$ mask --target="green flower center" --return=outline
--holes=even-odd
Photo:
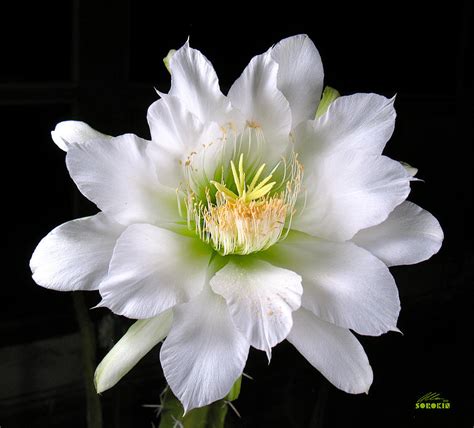
[[[208,243],[218,252],[223,255],[233,254],[244,255],[265,250],[283,238],[290,227],[296,201],[301,186],[302,168],[294,154],[289,162],[285,160],[279,163],[261,180],[266,167],[265,162],[257,168],[246,170],[243,153],[241,153],[236,164],[232,159],[227,168],[222,168],[221,181],[210,180],[204,191],[206,198],[200,201],[193,192],[189,192],[186,204],[187,210],[188,224],[202,240]],[[275,174],[280,179],[271,181]],[[283,170],[276,174],[279,169]]]

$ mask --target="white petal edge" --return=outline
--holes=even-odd
[[[224,297],[231,313],[234,324],[244,335],[250,344],[256,348],[265,351],[270,361],[271,355],[271,348],[286,338],[292,326],[292,312],[300,307],[302,294],[301,277],[294,272],[274,266],[267,262],[250,258],[235,258],[215,274],[210,283],[214,292]]]
[[[228,95],[234,107],[240,110],[250,127],[262,129],[268,146],[268,154],[276,153],[277,158],[288,147],[291,128],[291,111],[288,101],[277,87],[278,64],[271,57],[271,50],[263,54],[254,57],[238,79],[233,84]]]
[[[290,233],[286,239],[268,250],[264,255],[273,264],[297,272],[303,277],[303,287],[302,306],[310,310],[321,319],[344,328],[349,328],[360,334],[377,336],[390,331],[398,331],[396,326],[400,310],[400,302],[397,288],[394,279],[385,264],[367,251],[349,242],[340,243],[327,241],[296,233]]]
[[[79,121],[65,121],[58,123],[53,131],[51,131],[51,136],[55,144],[64,151],[68,151],[69,145],[72,143],[78,143],[80,144],[93,139],[108,139],[112,137],[95,130],[86,123]]]
[[[396,113],[394,107],[395,97],[389,99],[381,95],[370,93],[359,93],[351,95],[339,97],[332,102],[325,114],[314,120],[304,122],[294,131],[295,143],[295,150],[300,154],[300,159],[303,163],[311,162],[311,158],[337,150],[360,150],[369,154],[381,154],[392,134],[395,126]]]
[[[303,163],[306,173],[303,183],[303,189],[297,203],[297,212],[293,221],[293,228],[317,237],[337,241],[343,241],[350,240],[359,230],[376,225],[385,220],[393,209],[405,200],[410,191],[410,183],[411,177],[401,164],[385,156],[367,154],[359,150],[336,151],[329,155],[318,156],[309,163]]]
[[[210,247],[195,237],[183,236],[165,229],[146,224],[135,224],[128,227],[118,240],[113,253],[107,277],[100,285],[99,289],[102,299],[99,305],[110,308],[114,313],[132,318],[141,319],[155,316],[179,303],[186,302],[200,293],[204,284],[211,253]]]
[[[161,349],[160,358],[165,377],[172,391],[181,402],[186,412],[194,408],[201,407],[225,397],[238,377],[242,374],[248,355],[249,345],[243,336],[234,326],[224,299],[211,291],[207,283],[201,294],[195,299],[174,309],[174,321],[170,332]]]
[[[192,164],[193,170],[203,171],[210,176],[213,176],[218,158],[217,153],[224,148],[223,130],[216,122],[208,122],[204,124],[193,114],[186,109],[183,102],[177,97],[164,94],[161,99],[155,102],[149,107],[147,117],[153,141],[147,147],[147,152],[156,166],[157,178],[163,184],[175,188],[187,180],[184,171],[187,165]]]
[[[131,134],[126,134],[111,139],[93,140],[79,144],[75,143],[70,145],[66,158],[67,167],[71,176],[83,195],[96,204],[101,210],[121,224],[128,225],[132,223],[144,223],[157,224],[174,223],[179,217],[176,201],[176,191],[159,183],[156,173],[155,166],[147,154],[146,149],[149,142]]]
[[[282,40],[274,46],[271,52],[271,56],[279,64],[277,80],[278,87],[288,101],[290,106],[292,118],[292,129],[300,123],[305,120],[314,119],[317,107],[322,93],[324,73],[320,55],[314,44],[307,35],[296,35]]]
[[[34,281],[44,287],[61,291],[84,290],[97,290],[100,283],[107,274],[109,264],[116,241],[125,228],[100,212],[95,216],[78,219],[67,222],[55,228],[45,237],[40,242],[33,253],[30,263]]]
[[[306,309],[302,308],[294,313],[294,326],[287,339],[319,372],[335,386],[343,391],[353,394],[368,393],[373,380],[373,373],[366,354],[360,343],[348,329],[341,328],[321,320]]]
[[[443,242],[444,234],[438,221],[432,214],[413,203],[406,201],[397,206],[385,221],[378,225],[359,231],[352,240],[355,244],[368,250],[388,266],[415,264],[428,259],[439,251]]]
[[[222,93],[219,87],[218,78],[212,65],[208,59],[199,51],[190,47],[187,41],[171,58],[169,63],[171,75],[171,88],[168,95],[177,96],[182,102],[187,110],[196,116],[203,123],[213,121],[222,125],[227,122],[232,120],[232,108],[230,102]]]
[[[117,384],[152,348],[165,338],[171,327],[173,316],[172,311],[168,310],[153,318],[136,321],[128,330],[124,335],[105,356],[96,369],[94,377],[94,381],[97,393],[101,393]]]

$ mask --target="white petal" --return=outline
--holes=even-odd
[[[188,111],[178,97],[174,96],[163,95],[163,98],[153,103],[148,110],[147,117],[153,142],[147,146],[148,155],[152,158],[156,166],[158,179],[163,184],[175,188],[185,179],[183,172],[187,162],[192,161],[194,169],[204,167],[196,159],[197,152],[202,152],[205,147],[213,147],[224,144],[221,128],[214,122],[208,122],[204,124],[194,115]],[[209,173],[213,175],[217,158],[208,152],[206,158],[208,162],[205,166]]]
[[[236,380],[242,373],[248,356],[249,344],[233,324],[227,307],[223,298],[214,294],[207,283],[201,295],[188,303],[177,306],[174,310],[174,321],[170,332],[161,349],[160,359],[165,377],[172,391],[181,402],[186,412],[194,408],[204,406],[222,398],[227,394]]]
[[[37,246],[30,261],[34,281],[41,286],[61,291],[82,290],[96,290],[107,273],[109,264],[116,241],[124,229],[122,225],[118,224],[100,212],[95,216],[73,220],[59,226],[50,232]]]
[[[241,75],[232,86],[229,92],[229,97],[233,106],[238,108],[251,126],[256,126],[262,129],[269,147],[273,151],[277,150],[280,154],[285,149],[291,129],[291,111],[287,100],[277,86],[278,65],[271,57],[271,51],[254,57]]]
[[[101,393],[106,390],[112,387],[118,382],[157,344],[166,337],[171,327],[173,316],[172,311],[168,310],[156,317],[150,319],[140,320],[134,323],[103,359],[98,366],[95,372],[94,380],[97,393]]]
[[[252,346],[261,350],[265,350],[269,359],[271,355],[271,348],[286,338],[292,326],[292,312],[300,307],[302,294],[301,277],[292,271],[276,267],[264,261],[248,259],[248,257],[231,260],[224,268],[217,272],[210,282],[213,290],[224,297],[228,305],[235,325],[244,335]]]
[[[369,94],[360,93],[352,95],[339,97],[331,103],[326,113],[315,120],[303,123],[297,128],[294,134],[295,138],[295,150],[299,153],[300,159],[305,163],[311,162],[314,157],[335,150],[360,150],[370,154],[381,154],[394,129],[396,114],[393,106],[395,98],[389,99],[376,94]]]
[[[336,387],[348,393],[357,394],[363,392],[367,393],[372,383],[373,373],[367,357],[362,346],[349,330],[322,321],[308,311],[303,308],[294,313],[294,326],[288,337],[288,341],[293,344],[300,353]]]
[[[360,230],[380,223],[385,220],[393,209],[407,198],[410,190],[410,176],[399,163],[384,156],[366,154],[361,151],[338,151],[328,156],[321,156],[314,158],[313,162],[304,164],[305,169],[304,186],[298,205],[298,211],[293,223],[293,228],[325,239],[341,241],[349,240]]]
[[[55,128],[51,133],[52,139],[62,150],[67,151],[70,143],[78,143],[80,144],[93,139],[108,139],[113,137],[101,133],[95,130],[85,123],[80,121],[64,121],[57,124]]]
[[[439,251],[444,237],[443,232],[437,219],[427,211],[410,202],[406,201],[394,209],[394,210],[385,221],[378,225],[358,232],[353,239],[356,244],[368,250],[389,266],[414,264],[426,260]]]
[[[410,176],[415,177],[418,172],[418,168],[414,167],[407,163],[402,161],[400,161],[400,163],[407,171]]]
[[[107,278],[102,283],[99,288],[102,299],[100,306],[108,307],[116,314],[139,319],[152,317],[172,307],[178,303],[185,302],[200,293],[204,283],[211,253],[210,247],[194,237],[183,236],[168,230],[145,224],[136,224],[128,227],[118,240],[114,250]]]
[[[176,221],[178,214],[175,191],[160,184],[156,176],[155,166],[147,156],[146,149],[148,142],[129,133],[109,140],[94,140],[80,144],[70,144],[66,159],[69,172],[79,189],[87,198],[96,203],[99,208],[119,222],[126,225],[136,222],[159,224]]]
[[[217,76],[212,65],[200,51],[190,48],[188,42],[173,55],[170,61],[170,68],[172,80],[169,94],[176,96],[184,103],[186,109],[196,116],[201,122],[205,123],[211,121],[217,122],[222,125],[232,119],[232,109],[229,101],[222,93],[220,89]]]
[[[397,287],[393,278],[385,264],[367,251],[349,242],[337,243],[317,239],[301,234],[290,234],[287,239],[267,251],[264,255],[274,264],[297,272],[303,277],[303,290],[302,305],[324,320],[345,328],[349,328],[363,335],[379,335],[391,330],[397,331],[396,325],[400,309],[400,304]]]
[[[324,73],[320,55],[311,39],[306,35],[298,35],[281,40],[271,51],[271,56],[279,64],[278,73],[278,87],[289,102],[292,116],[292,126],[293,128],[304,120],[314,119],[318,103],[321,97]]]
[[[161,99],[156,101],[149,107],[147,117],[153,141],[167,147],[171,150],[176,150],[187,155],[192,151],[204,144],[210,143],[216,136],[205,132],[209,125],[205,125],[196,116],[186,109],[184,103],[177,97],[164,94]]]

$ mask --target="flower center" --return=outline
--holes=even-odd
[[[196,232],[202,240],[208,243],[222,255],[235,254],[243,255],[267,249],[285,236],[285,230],[288,230],[294,213],[294,207],[300,188],[302,168],[294,155],[290,164],[285,161],[279,163],[265,178],[260,179],[267,165],[263,164],[247,179],[247,174],[244,165],[244,155],[240,154],[237,167],[234,161],[230,160],[230,170],[226,181],[223,177],[220,182],[210,180],[210,186],[205,189],[206,197],[205,201],[196,202],[193,195],[187,201],[188,215],[188,224],[190,224],[189,213],[193,218]],[[279,174],[280,179],[271,181],[279,167],[285,170]],[[227,176],[223,172],[222,177]]]

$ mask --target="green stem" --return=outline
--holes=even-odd
[[[85,302],[83,292],[73,292],[73,299],[76,317],[80,333],[83,365],[84,383],[86,396],[87,428],[102,428],[102,412],[99,397],[95,390],[94,381],[93,383],[96,359],[95,356],[96,345],[94,328],[89,316],[88,309]]]
[[[183,407],[179,401],[173,394],[171,390],[167,387],[160,397],[161,403],[161,418],[159,428],[173,428],[180,426],[187,428],[225,428],[225,422],[229,407],[235,408],[232,402],[236,400],[240,395],[241,383],[242,377],[239,377],[234,384],[225,398],[200,408],[195,408],[184,415],[184,411]]]

